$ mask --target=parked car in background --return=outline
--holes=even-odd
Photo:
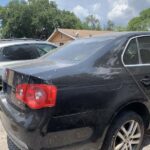
[[[1,118],[3,125],[7,132],[8,136],[8,146],[10,150],[24,149],[29,150],[55,149],[64,150],[140,150],[143,139],[144,132],[149,129],[150,121],[150,33],[144,32],[134,33],[113,33],[103,36],[77,40],[65,46],[58,48],[58,50],[52,54],[48,54],[39,59],[33,61],[29,63],[25,63],[19,66],[15,66],[6,69],[3,78],[3,91],[0,96]]]
[[[3,68],[7,66],[7,65],[24,62],[26,60],[35,59],[42,56],[47,53],[56,48],[57,46],[55,44],[44,41],[34,40],[22,39],[18,40],[20,39],[16,40],[0,40],[0,79],[1,77]]]

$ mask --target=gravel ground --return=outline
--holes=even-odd
[[[6,137],[6,133],[3,128],[0,120],[0,150],[8,150],[7,146]]]
[[[0,150],[8,150],[7,145],[6,138],[6,134],[2,126],[1,121],[0,123]],[[145,136],[143,147],[143,150],[150,150],[150,136]]]
[[[150,150],[150,136],[145,136],[143,147],[143,150]]]

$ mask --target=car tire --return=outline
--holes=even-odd
[[[141,149],[142,141],[143,143],[144,130],[144,126],[143,119],[136,113],[131,111],[129,112],[124,112],[120,114],[115,118],[110,127],[107,133],[104,143],[102,147],[102,150],[121,150],[126,149],[131,150],[129,149],[139,150]],[[129,148],[126,148],[127,147]]]
[[[7,137],[7,141],[8,147],[9,150],[20,150],[12,141],[9,137]]]

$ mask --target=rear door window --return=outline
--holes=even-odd
[[[141,58],[142,63],[145,64],[150,63],[150,36],[144,36],[146,37],[142,37],[138,38],[139,47]]]
[[[38,57],[39,57],[39,53],[36,51],[36,47],[32,45],[24,44],[26,45],[19,45],[11,46],[3,48],[3,50],[1,55],[2,59],[1,57],[0,59],[7,60],[23,60],[34,59]]]
[[[36,46],[38,53],[39,51],[40,56],[42,56],[50,51],[55,48],[57,47],[52,45],[46,44],[37,44],[34,46]]]
[[[123,57],[123,60],[126,65],[128,65],[139,64],[138,49],[136,39],[132,39],[128,45]]]

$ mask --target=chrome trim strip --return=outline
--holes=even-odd
[[[125,65],[125,67],[139,67],[146,66],[150,66],[149,62],[148,64],[137,64],[129,65]]]
[[[146,36],[150,37],[150,35],[137,35],[139,36],[135,36],[131,38],[130,38],[125,46],[125,47],[121,55],[121,60],[124,67],[131,67],[140,66],[138,67],[145,66],[150,66],[150,64],[137,64],[129,65],[125,65],[123,59],[124,54],[129,44],[132,39],[136,39],[140,37],[148,37]]]

